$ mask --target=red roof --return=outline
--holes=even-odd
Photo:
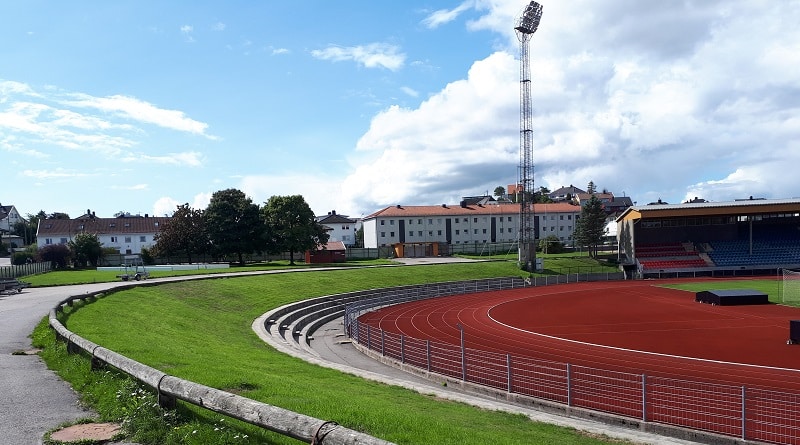
[[[89,218],[40,220],[38,229],[37,236],[70,235],[84,232],[101,235],[157,233],[166,222],[171,219],[168,217],[128,217],[124,218]]]

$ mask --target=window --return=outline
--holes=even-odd
[[[414,224],[414,220],[413,219],[409,219],[409,225],[413,225]]]
[[[139,241],[143,243],[146,242],[146,236],[140,236]]]
[[[510,215],[507,219],[508,222],[511,222],[512,221],[512,217]]]
[[[128,237],[125,237],[125,241],[126,243],[130,243],[132,239],[129,235]]]
[[[391,220],[389,221],[390,225],[394,225],[394,220]]]
[[[124,227],[129,227],[131,226],[130,222],[125,222],[124,225]]]
[[[383,237],[385,237],[385,235],[386,237],[385,232],[381,232],[380,236]]]
[[[487,233],[487,229],[483,229],[483,234],[486,234]]]
[[[442,231],[440,230],[439,229],[437,234],[440,236],[442,235]]]
[[[564,215],[559,215],[559,219],[562,220],[564,219]]]
[[[418,236],[422,237],[423,236],[423,232],[422,231],[418,231]]]
[[[118,238],[115,236],[111,236],[110,238],[110,242],[112,243],[116,243]]]
[[[409,237],[413,237],[414,233],[413,231],[409,231],[409,233],[408,231]]]
[[[433,231],[428,231],[428,235],[429,237],[433,236]]]
[[[459,218],[455,218],[455,221],[454,221],[456,224],[459,223]]]
[[[418,219],[418,224],[421,224],[419,225],[423,224],[423,220],[422,219]]]
[[[115,222],[111,222],[110,224],[109,222],[109,227],[113,228],[117,225],[116,224]]]
[[[433,224],[433,219],[428,219],[428,224]]]
[[[508,233],[512,233],[512,228],[508,228]]]
[[[460,232],[457,228],[455,231],[456,236],[457,235],[461,234],[460,233]]]
[[[385,220],[381,220],[380,223],[380,225],[385,225]]]
[[[478,235],[476,234],[478,234],[478,229],[474,229],[474,234]]]
[[[394,237],[395,236],[395,232],[391,231],[393,232],[390,232],[390,237]]]
[[[60,241],[61,244],[67,244],[67,238],[61,238]]]
[[[478,222],[478,218],[476,216],[474,219],[473,217],[473,222],[476,223]]]
[[[85,226],[82,224],[81,223],[78,227],[79,230],[83,230]]]
[[[52,244],[52,239],[48,238],[46,239],[45,240],[45,244],[49,245]]]
[[[154,226],[157,227],[159,226],[159,222],[157,220],[155,223],[154,221]]]

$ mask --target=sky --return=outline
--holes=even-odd
[[[335,211],[357,218],[391,205],[431,205],[459,203],[461,197],[488,194],[518,181],[520,133],[520,43],[512,28],[528,1],[508,0],[301,1],[71,1],[3,1],[0,31],[0,202],[25,214],[64,212],[75,218],[89,210],[104,218],[119,212],[168,216],[182,203],[203,210],[216,190],[239,188],[260,206],[274,195],[301,195],[318,216]],[[677,203],[697,197],[716,202],[753,198],[800,198],[800,0],[754,0],[542,0],[541,26],[529,41],[535,186],[551,189],[572,185],[585,189],[589,183],[642,205],[656,200]]]

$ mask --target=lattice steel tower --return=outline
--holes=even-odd
[[[542,13],[542,6],[535,1],[531,1],[523,11],[514,28],[520,43],[520,147],[519,186],[522,189],[520,195],[519,266],[526,271],[533,272],[535,268],[536,250],[534,210],[533,206],[534,192],[533,141],[530,66],[528,51],[529,43],[531,36],[538,28]]]

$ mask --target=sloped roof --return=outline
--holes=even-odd
[[[347,223],[351,224],[357,221],[346,216],[333,213],[317,218],[318,222],[322,224],[334,224]]]
[[[323,248],[324,250],[333,251],[342,251],[346,250],[346,248],[345,244],[341,241],[330,241],[326,243],[326,244]]]
[[[134,217],[132,218],[88,218],[40,220],[37,232],[37,236],[71,235],[83,232],[92,233],[98,235],[105,235],[155,233],[160,231],[161,226],[171,219],[168,217]]]

